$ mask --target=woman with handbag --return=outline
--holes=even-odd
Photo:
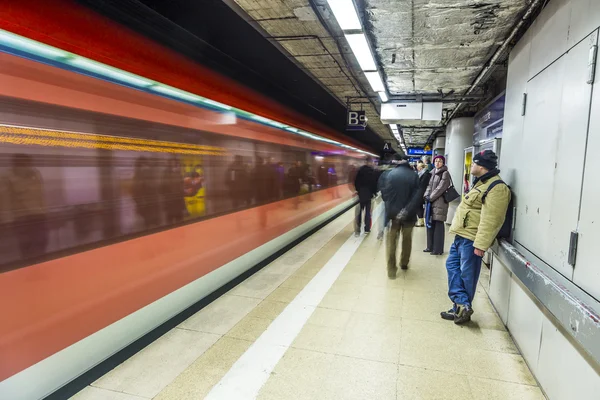
[[[451,177],[445,164],[445,158],[439,155],[434,158],[435,169],[432,172],[432,176],[430,180],[424,196],[426,203],[430,203],[431,210],[426,221],[427,231],[427,247],[423,252],[429,252],[433,255],[441,255],[444,250],[444,246],[445,230],[444,223],[447,217],[448,209],[448,203],[445,198],[446,191],[452,187]]]

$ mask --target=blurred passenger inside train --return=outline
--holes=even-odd
[[[325,164],[321,164],[318,169],[318,178],[319,184],[321,188],[325,188],[329,187],[329,179],[328,170]]]
[[[426,206],[426,216],[425,221],[427,228],[427,247],[423,252],[428,252],[432,255],[443,255],[444,247],[445,229],[444,224],[447,217],[449,206],[444,197],[444,194],[451,184],[451,178],[443,156],[439,155],[434,158],[435,169],[433,172],[425,193],[424,198]]]
[[[160,213],[157,211],[160,209],[159,186],[159,180],[156,172],[156,168],[151,160],[141,155],[136,161],[135,166],[133,186],[133,199],[136,206],[136,211],[141,220],[144,229],[150,229],[156,227],[160,224]]]
[[[48,244],[49,230],[43,180],[39,170],[33,166],[33,161],[30,155],[22,154],[16,154],[12,156],[11,168],[6,178],[6,186],[9,212],[14,234],[17,239],[20,252],[22,258],[34,258],[44,254]]]
[[[365,164],[358,169],[354,182],[354,186],[360,203],[356,206],[355,233],[358,236],[361,232],[361,224],[364,216],[364,231],[367,235],[371,231],[372,217],[371,213],[372,200],[377,192],[377,182],[380,174],[373,168],[373,161],[369,156],[365,160]]]
[[[161,179],[161,193],[163,209],[167,225],[180,222],[184,219],[186,208],[185,204],[184,181],[181,166],[179,160],[174,156],[168,160],[167,165],[163,172]]]
[[[229,195],[232,200],[232,207],[235,209],[244,206],[250,202],[249,195],[247,188],[249,184],[249,176],[247,173],[243,158],[241,155],[236,155],[233,162],[228,168],[226,180],[229,192]]]
[[[402,242],[400,258],[400,268],[404,270],[408,269],[412,247],[412,231],[417,219],[416,212],[422,194],[419,189],[419,181],[418,176],[412,169],[404,156],[396,155],[397,166],[387,173],[381,187],[382,197],[385,202],[386,212],[391,221],[391,225],[387,237],[387,267],[389,279],[395,279],[397,274],[396,253],[400,232],[402,233]]]

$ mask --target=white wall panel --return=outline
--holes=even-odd
[[[596,77],[591,104],[591,111],[587,149],[586,162],[581,202],[581,212],[578,229],[579,233],[579,239],[576,266],[574,270],[573,281],[597,299],[600,299],[600,270],[598,256],[598,245],[600,241],[600,198],[600,177],[597,165],[597,151],[600,147],[600,85],[597,80],[600,76],[600,67],[597,66]]]
[[[568,45],[572,47],[599,27],[600,27],[600,1],[596,0],[571,0],[571,10]]]
[[[528,294],[519,284],[517,278],[511,279],[510,300],[507,325],[521,352],[535,376],[537,374],[538,366],[539,345],[542,331],[542,313],[534,301],[530,298]]]
[[[502,321],[505,325],[508,323],[509,313],[509,304],[511,289],[511,273],[500,261],[497,257],[492,257],[492,264],[490,280],[490,286],[488,292],[489,297]]]
[[[558,150],[558,139],[562,90],[562,84],[564,77],[564,58],[561,58],[528,83],[528,94],[527,107],[522,138],[520,156],[514,167],[518,169],[518,185],[515,189],[518,193],[518,201],[515,234],[515,239],[534,253],[542,257],[547,254],[546,250],[550,235],[549,226],[555,163],[554,158]]]
[[[569,0],[551,0],[535,21],[530,29],[533,35],[532,40],[531,61],[528,78],[533,77],[561,56],[568,48],[568,43],[571,5]]]
[[[529,67],[531,48],[531,31],[529,29],[511,52],[509,58],[509,66],[507,78],[505,109],[503,125],[502,152],[500,159],[500,168],[502,172],[501,176],[507,183],[513,187],[515,194],[515,206],[518,202],[518,175],[517,173],[520,168],[522,157],[526,155],[522,148],[524,116],[522,116],[522,109],[523,95],[527,90],[528,73]]]
[[[582,354],[544,315],[542,338],[536,377],[550,400],[590,400],[600,398],[600,372],[597,365],[588,362]]]
[[[551,265],[571,280],[573,267],[568,264],[568,256],[570,232],[577,229],[577,224],[584,163],[583,154],[585,153],[589,118],[589,106],[591,99],[591,85],[587,83],[589,51],[590,47],[596,43],[597,34],[594,33],[569,51],[563,58],[565,67],[560,108],[558,133],[557,138],[557,150],[554,155],[554,175],[550,213],[549,238],[543,257]]]

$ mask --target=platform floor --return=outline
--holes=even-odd
[[[441,319],[438,313],[449,307],[444,256],[432,256],[424,253],[425,228],[414,229],[413,251],[409,271],[400,271],[396,280],[388,280],[385,265],[385,244],[373,234],[355,239],[351,222],[354,214],[350,211],[331,223],[76,395],[75,400],[118,400],[257,399],[264,400],[287,399],[449,399],[524,400],[545,398],[506,329],[490,304],[485,289],[489,276],[487,268],[483,268],[471,323],[462,327]]]

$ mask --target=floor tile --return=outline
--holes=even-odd
[[[265,300],[272,301],[276,301],[280,302],[289,303],[299,294],[302,289],[300,288],[279,287],[273,291]]]
[[[88,386],[71,398],[71,400],[148,400],[148,398],[108,390],[91,386]]]
[[[214,345],[192,364],[182,373],[156,397],[152,400],[195,400],[204,398],[212,388],[227,372],[239,357],[251,346],[252,342],[227,337],[223,337]]]
[[[469,377],[469,383],[475,399],[498,400],[514,399],[523,400],[545,400],[545,397],[539,387],[512,383],[495,380],[486,379],[473,377]]]
[[[463,351],[461,356],[464,367],[464,371],[471,376],[476,377],[501,380],[509,382],[531,385],[536,385],[536,382],[521,355],[473,349],[468,349]]]
[[[227,293],[231,295],[247,297],[259,299],[264,299],[283,283],[288,277],[284,275],[267,273],[263,270],[245,280]]]
[[[283,282],[280,286],[281,287],[296,289],[303,289],[311,280],[311,278],[306,277],[292,276],[287,279],[287,280]]]
[[[276,400],[280,399],[301,400],[310,400],[323,398],[323,386],[327,378],[327,374],[335,357],[334,355],[323,353],[291,348],[286,353],[280,361],[273,372],[270,377],[261,390],[257,398],[259,400]]]
[[[326,378],[323,387],[323,392],[318,398],[326,399],[363,400],[367,399],[388,400],[396,400],[396,389],[395,385],[397,377],[397,370],[396,365],[341,356],[336,356],[332,361]]]
[[[340,342],[343,337],[344,330],[308,324],[305,325],[292,344],[292,347],[295,348],[316,351],[320,352],[331,353],[338,347]]]
[[[273,320],[274,319],[281,314],[282,311],[287,307],[288,303],[276,301],[263,300],[260,304],[253,309],[246,317],[264,318]]]
[[[345,329],[350,319],[351,314],[350,311],[337,310],[317,307],[307,322],[309,324],[324,327],[339,329]]]
[[[92,384],[93,386],[139,396],[151,398],[155,396],[218,340],[220,336],[218,335],[175,328],[123,363]]]
[[[262,301],[258,299],[231,295],[227,294],[219,298],[178,326],[187,329],[210,333],[221,334],[225,334],[240,321],[255,307]]]
[[[398,399],[425,400],[466,400],[485,399],[485,397],[473,397],[466,376],[448,372],[442,372],[429,369],[411,367],[399,365],[397,390],[398,388]]]
[[[250,341],[255,341],[268,327],[273,321],[270,319],[251,317],[248,316],[243,319],[229,331],[225,336]]]

